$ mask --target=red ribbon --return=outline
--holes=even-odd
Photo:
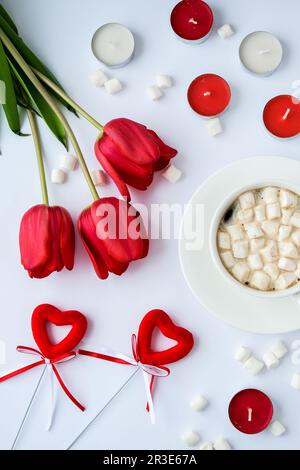
[[[16,370],[1,377],[0,378],[0,383],[30,370],[43,364],[50,364],[57,379],[60,385],[64,392],[68,397],[82,412],[85,408],[72,394],[66,386],[61,377],[55,365],[58,363],[62,363],[74,358],[76,356],[76,352],[72,351],[61,355],[55,358],[51,359],[46,358],[39,350],[30,347],[22,346],[17,346],[17,351],[19,352],[41,356],[41,360],[37,361],[33,363]]]

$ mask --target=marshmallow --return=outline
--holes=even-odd
[[[207,441],[203,443],[199,448],[199,450],[214,450],[213,445],[210,441]]]
[[[272,262],[278,259],[278,250],[276,241],[270,240],[264,248],[260,250],[261,255],[262,255],[265,262]]]
[[[181,178],[182,174],[181,170],[178,169],[175,165],[171,164],[169,164],[167,168],[162,171],[162,176],[168,181],[173,184],[177,182]]]
[[[57,184],[63,184],[65,180],[66,176],[66,173],[61,169],[53,169],[51,173],[51,179],[52,183]]]
[[[269,428],[269,429],[273,435],[273,436],[278,437],[285,433],[286,429],[278,420],[276,420],[272,422]]]
[[[265,242],[264,238],[260,237],[262,238],[254,239],[250,240],[250,249],[251,253],[255,254],[259,252],[259,250],[263,248],[265,243]]]
[[[220,119],[216,117],[216,118],[209,119],[206,124],[206,127],[208,132],[211,137],[213,137],[223,132],[223,131]]]
[[[277,236],[279,228],[279,222],[272,220],[265,220],[267,221],[263,221],[261,225],[263,231],[271,238],[277,238]]]
[[[279,245],[279,251],[281,256],[285,257],[294,258],[294,259],[298,258],[298,251],[295,245],[291,242],[280,242]]]
[[[297,203],[297,195],[285,189],[281,189],[280,192],[280,201],[281,207],[285,208],[290,207],[296,207]]]
[[[255,200],[253,192],[249,191],[247,192],[242,194],[239,198],[239,202],[242,209],[247,209],[252,208],[255,204]]]
[[[286,272],[288,273],[282,273],[275,282],[275,289],[278,290],[283,290],[289,287],[298,280],[295,274],[294,273],[290,273]]]
[[[173,86],[173,81],[172,77],[168,75],[161,74],[156,76],[156,85],[161,88],[168,88]]]
[[[266,204],[277,202],[279,190],[275,187],[267,187],[262,190],[262,197]]]
[[[93,170],[91,173],[92,179],[95,185],[98,186],[102,186],[106,185],[107,181],[106,173],[102,170]]]
[[[221,249],[230,249],[231,245],[230,236],[225,232],[220,232],[219,230],[218,235],[218,247]]]
[[[112,78],[104,83],[105,90],[110,94],[114,94],[120,92],[123,88],[123,87],[120,81],[116,78]]]
[[[290,223],[294,226],[298,228],[300,228],[300,212],[298,211],[297,211],[291,216],[290,221]]]
[[[288,209],[282,208],[282,216],[281,220],[282,224],[287,225],[288,225],[291,217],[293,213],[293,209]]]
[[[163,95],[163,93],[159,87],[155,85],[153,85],[146,88],[146,92],[149,98],[153,101],[160,99]]]
[[[223,39],[229,38],[230,37],[234,34],[234,30],[232,28],[230,24],[225,24],[218,28],[217,32],[219,36]]]
[[[270,220],[278,218],[281,216],[281,209],[279,203],[275,202],[277,203],[271,203],[266,205],[266,208],[267,218]]]
[[[279,360],[270,350],[263,355],[263,359],[265,364],[268,369],[277,367],[279,364]]]
[[[279,341],[273,345],[271,349],[271,352],[278,358],[276,359],[280,359],[282,358],[287,354],[288,350],[284,343],[281,341]]]
[[[243,363],[251,356],[251,351],[249,348],[242,346],[240,346],[236,352],[234,357],[236,361]]]
[[[300,390],[300,373],[294,373],[291,380],[291,386],[296,389],[299,390]]]
[[[253,254],[248,256],[248,262],[250,269],[255,270],[259,270],[263,268],[263,265],[262,260],[259,254]]]
[[[190,406],[193,410],[198,412],[203,410],[208,404],[208,400],[204,397],[201,395],[197,395],[199,396],[194,397],[190,403]]]
[[[287,225],[280,225],[278,233],[278,240],[281,241],[282,241],[289,237],[290,233],[291,233],[292,227]],[[300,231],[299,234],[300,236]],[[299,240],[300,242],[300,239]]]
[[[196,445],[200,440],[200,437],[198,433],[194,431],[188,431],[184,433],[183,433],[181,437],[182,440],[186,445],[191,447]]]
[[[229,269],[231,269],[236,263],[235,259],[234,259],[232,254],[231,251],[226,251],[220,254],[220,255],[224,265]]]
[[[244,368],[250,373],[253,375],[256,375],[261,372],[261,371],[264,367],[264,363],[260,361],[253,356],[249,357],[244,364]]]
[[[241,240],[239,241],[233,242],[232,249],[233,247],[233,256],[236,258],[243,259],[247,257],[248,253],[248,241],[246,240]]]
[[[64,170],[71,171],[75,170],[76,167],[78,162],[77,158],[74,156],[69,154],[65,154],[61,156],[60,168]]]
[[[277,279],[279,275],[279,271],[278,266],[274,263],[269,263],[271,264],[266,264],[263,269],[270,277],[273,281]]]
[[[254,207],[255,219],[256,221],[260,222],[264,220],[265,220],[266,216],[266,208],[264,204],[260,204]]]
[[[282,258],[279,259],[278,265],[279,269],[287,271],[295,271],[296,269],[296,263],[294,260],[287,258],[282,257]]]
[[[293,232],[291,236],[292,241],[293,241],[296,246],[300,247],[300,231],[298,230],[297,230]]]
[[[270,286],[271,279],[270,278],[264,271],[255,271],[252,275],[250,279],[250,283],[251,287],[253,287],[259,290],[266,291]]]
[[[237,218],[241,224],[242,223],[251,222],[253,219],[253,210],[251,209],[244,209],[246,210],[241,210],[237,212]]]
[[[259,224],[257,222],[253,222],[251,223],[245,224],[245,229],[249,238],[251,239],[258,238],[264,235],[261,229]]]
[[[242,283],[246,283],[247,282],[249,277],[250,271],[249,267],[247,263],[243,261],[239,262],[238,262],[233,266],[232,271],[232,273],[235,278]]]
[[[105,73],[101,70],[97,70],[90,75],[90,80],[94,86],[95,85],[97,87],[102,87],[108,80],[108,78]]]
[[[226,227],[226,228],[230,235],[232,240],[235,241],[240,240],[244,238],[244,232],[242,228],[238,225],[237,224],[233,225],[230,225]]]
[[[215,450],[230,450],[232,449],[229,443],[225,438],[221,437],[220,437],[214,442],[213,446]]]

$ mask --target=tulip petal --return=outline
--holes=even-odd
[[[130,201],[131,200],[131,196],[128,189],[126,185],[119,174],[118,173],[113,167],[108,160],[102,153],[102,152],[95,147],[97,157],[103,168],[109,175],[113,180],[117,187],[121,195],[125,198]]]
[[[165,144],[153,130],[148,129],[149,134],[151,135],[154,141],[155,141],[159,148],[160,154],[160,158],[155,164],[155,171],[158,171],[166,167],[169,163],[171,158],[173,158],[178,154],[177,150]]]

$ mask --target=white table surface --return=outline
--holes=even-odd
[[[214,32],[208,42],[195,47],[183,44],[174,37],[169,25],[170,12],[176,0],[144,0],[54,0],[50,2],[35,0],[4,0],[3,4],[12,14],[25,40],[49,66],[71,94],[102,122],[123,115],[149,125],[180,151],[175,162],[185,177],[175,186],[156,176],[154,183],[146,193],[133,191],[134,202],[157,203],[186,203],[194,191],[211,173],[240,158],[258,155],[283,155],[299,160],[299,138],[285,142],[274,139],[266,133],[261,123],[262,109],[267,100],[277,94],[290,92],[291,81],[299,78],[299,24],[300,4],[292,0],[252,1],[243,2],[210,0],[215,13],[215,28],[229,21],[237,33],[225,42]],[[213,440],[220,435],[227,437],[235,449],[299,449],[300,418],[300,393],[290,387],[290,378],[297,369],[290,356],[285,358],[279,368],[252,378],[233,359],[234,350],[241,344],[249,345],[259,357],[280,337],[256,335],[238,331],[220,322],[198,303],[186,285],[180,270],[176,240],[153,240],[148,259],[133,264],[124,276],[101,281],[96,276],[80,242],[77,246],[75,269],[71,272],[64,271],[43,280],[30,280],[19,263],[18,230],[20,219],[24,211],[41,200],[33,145],[30,137],[20,138],[10,133],[2,118],[0,129],[2,155],[0,160],[1,230],[0,234],[1,284],[1,321],[0,337],[6,348],[6,363],[0,366],[1,375],[31,361],[14,350],[17,344],[33,345],[30,328],[30,314],[38,303],[50,302],[62,309],[79,309],[91,319],[85,345],[106,344],[125,353],[130,353],[130,334],[136,330],[142,316],[152,307],[164,308],[181,324],[192,330],[196,339],[196,347],[189,357],[171,366],[172,372],[169,378],[160,382],[155,393],[157,424],[153,427],[144,409],[145,399],[142,377],[137,377],[75,447],[79,449],[185,449],[180,437],[183,431],[193,429],[199,432],[202,440]],[[63,449],[131,373],[131,368],[80,358],[61,367],[64,378],[75,395],[89,406],[86,413],[80,414],[60,390],[55,425],[50,433],[44,432],[49,395],[45,384],[41,389],[19,442],[19,449]],[[110,96],[90,84],[88,77],[99,65],[89,49],[93,32],[102,24],[111,21],[121,22],[131,28],[136,37],[136,55],[133,61],[122,69],[107,72],[124,82],[125,88],[119,95]],[[227,407],[230,397],[238,390],[249,386],[260,388],[272,396],[276,409],[276,416],[289,430],[284,436],[276,439],[268,432],[252,436],[241,435],[227,420]],[[189,109],[186,100],[187,86],[198,74],[213,71],[225,77],[232,87],[232,104],[222,119],[224,133],[216,138],[209,138],[202,119]],[[284,45],[284,61],[275,74],[267,78],[258,78],[247,73],[238,62],[238,46],[244,36],[253,30],[265,30],[275,33]],[[5,449],[10,447],[40,372],[34,370],[0,385],[0,448]],[[49,187],[51,202],[67,206],[75,219],[91,199],[81,172],[72,173],[66,185]],[[91,169],[99,167],[92,151],[97,132],[86,122],[69,115]],[[176,84],[159,102],[150,102],[145,94],[145,87],[153,83],[157,73],[167,73],[174,77]],[[48,170],[56,166],[63,150],[45,128],[41,125]],[[189,409],[189,401],[197,392],[207,396],[211,403],[205,412],[198,414]],[[300,337],[300,331],[280,336],[289,346]],[[118,194],[111,184],[103,190],[103,194]]]

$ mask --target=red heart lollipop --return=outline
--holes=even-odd
[[[194,344],[193,335],[187,330],[174,324],[170,317],[163,311],[158,309],[155,309],[148,312],[144,317],[140,324],[138,334],[138,343],[137,347],[140,361],[145,364],[155,365],[157,366],[178,361],[189,353]],[[151,347],[152,335],[155,327],[158,327],[163,335],[178,342],[176,345],[163,351],[153,351]]]
[[[87,321],[84,315],[78,311],[61,311],[57,308],[49,304],[40,304],[33,312],[31,321],[33,336],[40,350],[45,357],[49,359],[53,359],[58,357],[73,350],[82,339],[87,329]],[[49,338],[46,326],[48,322],[58,326],[72,325],[72,328],[65,338],[57,344],[52,343]]]

